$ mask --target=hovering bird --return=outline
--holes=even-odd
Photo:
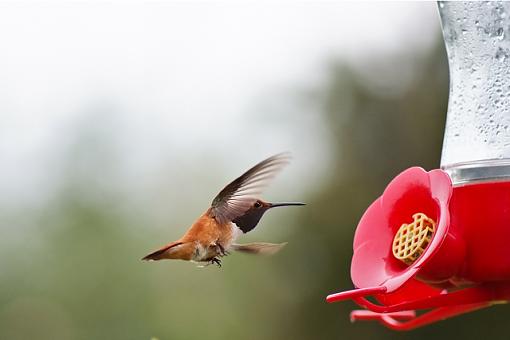
[[[281,153],[266,159],[256,165],[226,186],[213,200],[211,205],[186,232],[181,238],[168,244],[144,257],[142,260],[178,259],[196,262],[221,265],[221,257],[228,255],[231,250],[255,254],[273,254],[286,244],[259,243],[239,244],[233,243],[240,234],[249,232],[255,228],[263,215],[268,210],[275,207],[304,205],[304,203],[268,203],[256,197],[261,194],[262,190],[281,169],[290,162],[290,153]]]

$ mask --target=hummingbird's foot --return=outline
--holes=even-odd
[[[211,259],[210,262],[211,264],[215,264],[219,267],[223,266],[221,264],[221,260],[219,258],[215,257]]]
[[[216,251],[220,257],[222,257],[226,256],[230,254],[220,243],[217,242],[213,244],[213,248],[214,246],[216,249]]]
[[[225,256],[229,255],[230,253],[219,243],[217,244],[220,250],[220,252],[219,252],[222,257]]]

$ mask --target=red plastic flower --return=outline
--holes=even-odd
[[[442,243],[448,232],[450,218],[448,206],[453,189],[450,177],[441,170],[434,170],[427,172],[418,166],[406,170],[397,176],[387,187],[382,196],[377,199],[367,210],[358,225],[354,240],[354,253],[351,268],[351,275],[354,285],[358,288],[385,287],[386,293],[394,292],[416,275],[417,271],[432,259]],[[409,223],[413,215],[419,212],[424,213],[436,222],[436,227],[432,240],[420,257],[409,266],[395,258],[392,252],[392,243],[396,233],[402,224]],[[423,286],[417,282],[412,284]]]

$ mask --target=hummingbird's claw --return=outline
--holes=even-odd
[[[215,264],[219,267],[223,266],[221,264],[221,260],[216,257],[213,258],[213,260],[212,258],[210,263],[213,264]]]
[[[225,256],[229,255],[231,253],[225,249],[221,244],[218,244],[218,245],[220,249],[220,254],[222,257]]]
[[[217,242],[212,245],[217,248],[217,252],[220,257],[222,257],[226,256],[230,254],[219,242]]]

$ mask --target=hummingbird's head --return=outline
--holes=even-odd
[[[287,206],[291,206],[306,205],[303,203],[298,202],[280,203],[271,203],[260,200],[256,200],[248,210],[242,215],[238,217],[231,222],[235,223],[244,233],[251,231],[259,222],[264,213],[268,210],[275,207]]]

